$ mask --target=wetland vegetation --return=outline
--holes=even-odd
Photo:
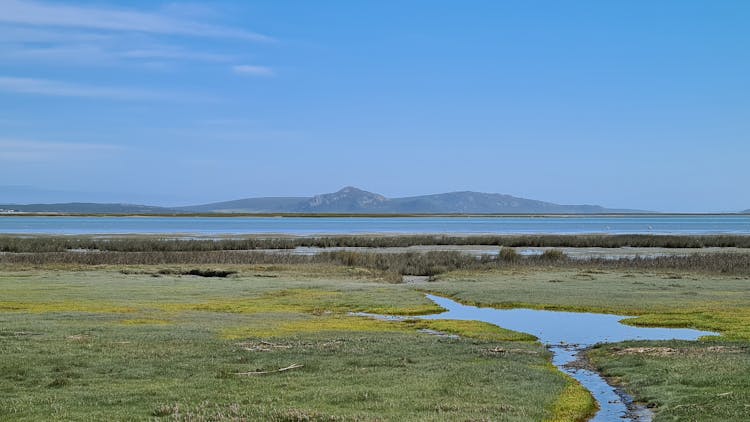
[[[614,259],[573,260],[558,251],[538,256],[520,256],[513,248],[501,248],[498,254],[480,258],[455,252],[393,254],[337,251],[304,256],[253,250],[173,250],[129,251],[86,248],[78,252],[67,246],[61,251],[7,251],[0,255],[0,346],[0,420],[68,419],[253,420],[301,421],[306,420],[586,420],[596,409],[589,392],[552,366],[549,352],[531,336],[472,321],[381,321],[351,316],[350,312],[404,315],[434,314],[439,308],[423,296],[429,291],[464,303],[503,308],[519,307],[633,315],[626,323],[643,326],[686,327],[722,333],[696,342],[631,342],[597,347],[589,352],[591,363],[636,398],[654,408],[656,420],[736,420],[748,417],[750,396],[750,264],[745,253]],[[430,282],[400,283],[404,274],[430,275]]]
[[[587,413],[593,404],[584,390],[550,366],[547,352],[532,337],[480,323],[439,321],[412,323],[379,321],[347,315],[351,311],[418,314],[439,310],[418,291],[370,280],[364,270],[336,268],[315,269],[247,267],[231,278],[210,278],[169,274],[153,277],[148,273],[136,274],[107,269],[77,271],[5,270],[0,281],[2,291],[0,344],[4,358],[0,364],[0,419],[16,420],[63,419],[97,419],[234,420],[239,418],[286,421],[327,420],[462,420],[500,414],[507,420],[564,420]],[[461,334],[459,339],[419,333],[425,328]],[[282,369],[294,364],[302,366],[297,369],[264,375],[242,374]],[[562,403],[561,397],[577,399]]]
[[[0,252],[28,253],[43,252],[62,252],[70,250],[87,250],[131,252],[182,251],[180,252],[273,249],[292,249],[298,247],[315,247],[322,248],[345,247],[386,248],[425,245],[485,245],[515,247],[562,247],[585,248],[597,247],[604,248],[638,247],[659,248],[687,248],[698,249],[711,247],[736,248],[750,248],[750,236],[736,235],[658,235],[634,234],[612,235],[564,235],[544,234],[540,235],[352,235],[330,236],[236,236],[212,238],[202,238],[173,236],[169,237],[150,235],[116,236],[50,236],[46,235],[0,236]]]

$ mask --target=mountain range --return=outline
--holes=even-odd
[[[635,211],[609,209],[593,205],[560,205],[552,203],[521,198],[508,195],[472,192],[468,191],[397,198],[390,198],[353,187],[346,187],[336,192],[318,195],[311,197],[254,198],[179,208],[187,212],[236,212],[259,213],[287,212],[296,213],[328,213],[417,214],[487,214],[520,213],[543,214],[566,213],[579,214],[630,212]]]
[[[610,213],[632,213],[644,211],[621,209],[610,209],[595,205],[563,205],[547,202],[516,197],[509,195],[466,191],[396,198],[390,198],[353,187],[346,187],[336,192],[317,195],[310,197],[262,197],[171,208],[132,204],[72,203],[42,204],[14,204],[0,205],[0,211],[67,213],[128,214],[228,213],[326,213],[357,214],[587,214]]]

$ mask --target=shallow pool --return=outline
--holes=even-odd
[[[418,317],[425,319],[472,320],[487,322],[508,329],[534,335],[553,352],[553,364],[576,379],[591,392],[599,404],[600,410],[592,420],[597,422],[625,420],[638,421],[650,420],[650,413],[644,409],[627,409],[630,398],[609,385],[597,372],[570,366],[577,358],[580,352],[598,343],[608,343],[629,340],[695,340],[702,336],[717,335],[717,333],[688,329],[658,328],[647,328],[624,325],[620,321],[629,317],[617,315],[520,309],[504,309],[484,308],[464,305],[449,299],[431,295],[426,296],[447,311],[442,313]]]

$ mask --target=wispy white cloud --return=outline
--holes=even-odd
[[[68,65],[77,64],[112,65],[115,61],[116,57],[106,50],[95,44],[65,44],[40,47],[29,47],[18,45],[0,45],[0,60],[18,62],[18,61],[31,62],[49,62]]]
[[[178,87],[174,91],[152,90],[142,84],[143,78],[131,83],[123,82],[124,86],[97,85],[82,79],[43,79],[49,69],[69,67],[90,68],[106,67],[168,72],[190,71],[195,64],[205,68],[212,66],[224,71],[233,64],[247,60],[247,41],[256,42],[276,41],[269,37],[249,31],[242,27],[221,24],[221,14],[212,3],[191,4],[177,3],[146,8],[130,9],[79,2],[0,0],[0,68],[8,64],[41,71],[35,75],[27,74],[0,74],[0,92],[32,95],[116,100],[121,101],[217,101],[216,94],[182,93]],[[261,76],[273,76],[274,72],[268,66],[234,66],[233,71],[239,74]],[[209,38],[196,43],[193,38]],[[196,85],[192,84],[185,91],[192,91]]]
[[[237,41],[275,41],[270,37],[239,28],[214,23],[221,22],[222,14],[212,3],[171,3],[147,10],[45,1],[0,0],[0,67],[5,64],[50,67],[122,67],[171,72],[189,69],[184,66],[185,62],[224,66],[246,60],[247,48],[238,49]],[[0,91],[30,94],[103,98],[126,100],[162,98],[164,94],[141,90],[84,86],[47,80],[0,77]],[[274,76],[273,69],[262,66],[237,66],[232,70],[239,74],[261,76]],[[196,44],[186,38],[215,38]]]
[[[114,54],[122,58],[139,59],[179,60],[194,61],[219,62],[224,62],[232,60],[232,56],[224,54],[208,53],[196,52],[172,47],[158,46],[153,47],[123,51]]]
[[[82,160],[95,158],[107,155],[113,155],[121,152],[126,149],[120,146],[105,144],[74,143],[66,142],[51,142],[24,140],[5,139],[0,139],[0,161],[25,162],[35,162],[65,159],[77,159]]]
[[[16,0],[1,0],[0,5],[0,22],[13,24],[93,29],[111,31],[128,31],[148,33],[179,35],[198,37],[207,37],[230,38],[261,42],[273,41],[272,37],[236,28],[207,24],[159,13],[148,13],[123,9],[55,4]]]
[[[154,44],[141,47],[121,49],[109,47],[95,43],[75,43],[38,47],[28,47],[20,45],[4,45],[0,42],[0,61],[51,62],[68,65],[110,66],[124,64],[147,64],[154,61],[173,62],[203,62],[212,63],[227,62],[237,59],[233,56],[224,54],[193,51],[176,47]]]
[[[0,41],[7,43],[69,43],[99,41],[105,41],[113,38],[111,34],[107,34],[100,32],[96,32],[71,28],[55,28],[53,29],[34,26],[0,25]],[[0,6],[3,5],[0,0]]]
[[[178,94],[169,94],[138,89],[81,85],[43,79],[11,77],[0,77],[0,91],[24,94],[67,97],[76,97],[119,100],[166,100],[185,99]]]
[[[232,67],[233,72],[237,74],[243,75],[260,76],[273,76],[276,74],[272,68],[266,66],[252,65],[237,65]]]
[[[164,6],[150,13],[109,8],[11,0],[0,0],[0,63],[22,63],[59,66],[132,66],[155,69],[176,69],[180,62],[221,63],[236,62],[246,55],[246,49],[236,50],[236,44],[224,43],[225,39],[215,40],[200,43],[200,47],[181,37],[175,36],[227,38],[231,41],[241,40],[266,41],[272,38],[235,28],[204,24],[208,16],[216,20],[221,18],[219,13],[207,13],[215,8],[210,4],[193,5],[182,3]]]

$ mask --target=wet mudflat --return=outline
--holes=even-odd
[[[468,320],[484,321],[508,329],[533,334],[553,352],[553,364],[577,380],[593,394],[601,409],[592,420],[597,421],[628,420],[633,421],[650,420],[650,412],[646,409],[633,404],[628,396],[607,383],[602,376],[584,365],[578,364],[579,354],[588,348],[598,343],[611,343],[629,340],[695,340],[702,336],[715,335],[717,333],[688,329],[658,328],[647,328],[624,325],[620,322],[625,316],[601,314],[534,310],[528,309],[505,309],[482,308],[464,305],[443,297],[428,295],[427,297],[448,311],[420,317],[429,319]]]

